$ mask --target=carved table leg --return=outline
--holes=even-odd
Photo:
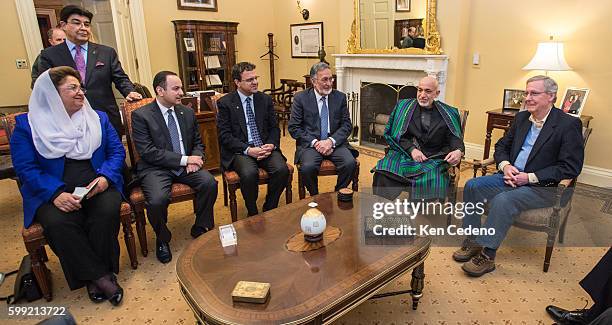
[[[419,300],[422,296],[422,291],[424,287],[424,276],[425,278],[424,269],[424,263],[420,264],[420,265],[413,269],[412,275],[411,286],[412,291],[411,293],[413,305],[412,304],[412,309],[415,310],[417,309]]]

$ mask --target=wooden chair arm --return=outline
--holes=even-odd
[[[473,161],[473,165],[475,169],[489,166],[492,164],[496,163],[495,162],[494,158],[489,158],[482,160],[474,159]]]

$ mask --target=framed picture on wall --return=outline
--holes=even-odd
[[[318,51],[324,46],[323,29],[323,22],[317,22],[313,23],[290,24],[291,46],[291,50],[292,58],[314,58],[318,57]]]
[[[566,89],[565,94],[561,103],[560,109],[569,114],[578,117],[580,116],[585,104],[587,98],[590,91],[588,88],[582,88],[570,87]]]
[[[183,10],[191,10],[212,11],[218,11],[217,0],[177,0],[178,9]]]
[[[396,4],[396,12],[410,12],[410,1],[412,0],[395,0]]]
[[[518,89],[504,89],[503,104],[503,109],[508,110],[523,110],[525,102],[526,95],[524,90]]]

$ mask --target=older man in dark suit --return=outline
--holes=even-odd
[[[238,89],[221,98],[218,102],[218,113],[217,122],[219,142],[221,147],[221,161],[224,169],[236,171],[240,178],[240,186],[245,202],[249,216],[256,215],[258,211],[256,203],[258,195],[259,176],[257,168],[262,168],[268,172],[269,176],[267,197],[263,207],[263,212],[278,207],[279,198],[286,186],[289,173],[285,158],[280,151],[280,134],[271,97],[258,91],[258,77],[255,71],[255,65],[247,62],[241,62],[233,66],[232,77]]]
[[[440,93],[438,81],[433,76],[428,76],[421,79],[417,88],[417,99],[403,99],[398,102],[390,117],[384,136],[389,146],[389,150],[383,159],[379,160],[373,170],[373,193],[391,200],[396,199],[405,188],[411,188],[411,199],[444,198],[449,184],[448,167],[460,163],[464,149],[463,136],[461,132],[459,110],[435,99]]]
[[[196,218],[191,230],[192,237],[196,238],[214,227],[213,207],[217,196],[217,182],[209,172],[203,169],[204,146],[201,141],[197,120],[193,110],[180,104],[183,95],[181,79],[174,73],[169,71],[161,71],[154,76],[153,87],[156,93],[156,101],[132,112],[132,134],[136,149],[141,158],[137,164],[137,173],[146,201],[148,219],[157,236],[157,258],[163,263],[169,262],[172,257],[169,245],[171,233],[166,224],[172,182],[185,183],[196,191]]]
[[[313,87],[299,93],[294,97],[288,129],[291,135],[296,141],[295,163],[300,163],[304,185],[311,195],[318,195],[318,182],[317,178],[321,163],[323,159],[329,159],[335,164],[338,174],[335,190],[348,186],[354,174],[358,152],[349,145],[347,140],[352,128],[349,112],[347,107],[345,94],[332,88],[334,80],[329,65],[323,61],[312,66],[310,73]]]
[[[66,39],[64,43],[47,48],[41,52],[38,68],[39,74],[52,67],[69,66],[80,72],[83,85],[87,90],[86,96],[92,107],[107,114],[113,126],[120,136],[123,132],[121,117],[111,86],[113,82],[118,91],[129,101],[141,99],[141,95],[134,91],[134,86],[123,70],[114,49],[110,47],[90,42],[92,13],[80,7],[73,5],[67,5],[60,12],[60,26],[66,34]],[[33,81],[37,76],[33,76]]]
[[[465,202],[480,203],[487,202],[489,209],[488,216],[484,227],[495,229],[494,235],[468,236],[461,248],[452,255],[455,260],[464,263],[462,267],[469,276],[480,276],[495,269],[494,259],[498,248],[503,240],[515,217],[525,210],[545,207],[553,205],[554,191],[546,187],[556,187],[560,181],[577,177],[582,169],[584,158],[584,150],[581,121],[554,107],[558,86],[554,80],[546,76],[536,76],[527,80],[526,91],[525,111],[517,113],[511,129],[496,143],[494,157],[500,173],[469,180],[465,186],[463,196]],[[463,228],[479,228],[481,224],[481,214],[466,209]]]

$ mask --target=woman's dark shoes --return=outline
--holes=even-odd
[[[104,301],[106,300],[106,296],[98,289],[96,285],[92,283],[88,283],[87,285],[87,289],[88,295],[90,300],[95,303],[99,303]]]
[[[117,287],[117,290],[110,296],[108,300],[113,306],[117,306],[121,304],[123,298],[123,294],[124,292],[122,287],[117,283],[117,279],[115,274],[112,274],[111,278],[111,282]]]
[[[92,282],[96,287],[96,288],[103,293],[104,299],[109,301],[112,305],[117,306],[122,302],[124,292],[121,286],[118,285],[117,280],[115,275],[111,273],[104,276]]]
[[[117,306],[121,304],[123,298],[123,294],[124,292],[122,287],[117,284],[118,289],[117,290],[114,294],[109,297],[109,301],[113,306]]]
[[[546,306],[547,313],[557,322],[561,325],[579,325],[588,323],[587,314],[589,310],[587,309],[580,309],[572,311],[561,308],[553,305]]]

